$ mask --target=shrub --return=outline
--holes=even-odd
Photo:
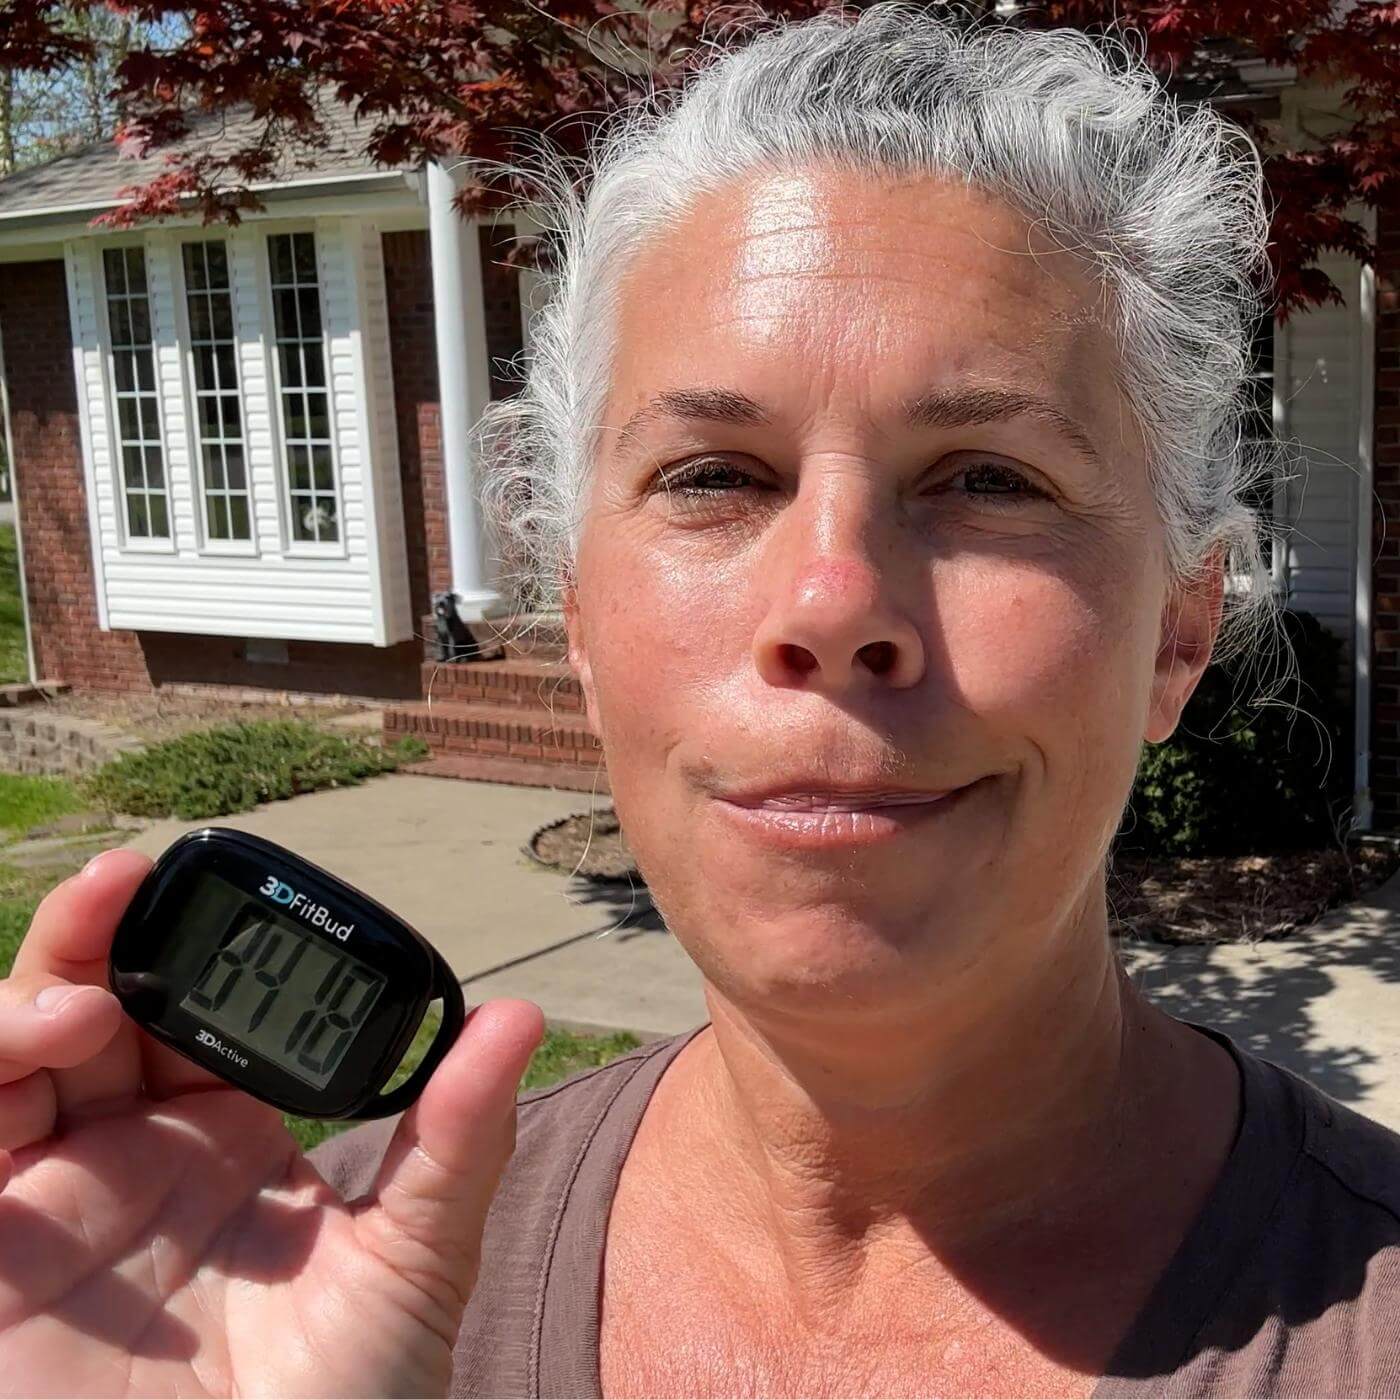
[[[1284,630],[1296,661],[1296,672],[1276,685],[1260,684],[1256,670],[1270,670],[1246,659],[1208,667],[1172,738],[1161,745],[1146,745],[1118,841],[1124,849],[1177,856],[1258,854],[1334,844],[1350,797],[1350,721],[1340,689],[1341,643],[1310,614],[1290,611],[1283,615]]]
[[[263,721],[234,724],[186,734],[116,758],[81,782],[85,797],[106,809],[140,816],[197,819],[247,810],[258,804],[324,788],[353,784],[422,756],[427,751],[420,740],[409,738],[392,749],[376,746],[359,737],[328,732],[304,721]]]

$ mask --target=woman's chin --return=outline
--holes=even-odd
[[[906,1001],[926,1006],[932,986],[969,961],[969,951],[931,937],[932,920],[864,925],[848,921],[823,927],[810,911],[795,917],[802,927],[785,932],[780,921],[746,925],[729,924],[724,947],[686,948],[712,984],[731,1001],[744,1003],[747,1012],[759,1015],[821,1014],[845,1019],[865,1011],[878,1015]]]

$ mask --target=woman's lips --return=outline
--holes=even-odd
[[[793,794],[779,795],[746,805],[774,809],[788,810],[852,812],[887,806],[916,805],[939,800],[948,795],[947,791],[905,792],[883,794]]]
[[[766,798],[751,805],[715,798],[716,805],[723,816],[743,833],[779,848],[796,849],[851,848],[876,844],[893,839],[915,827],[947,815],[976,784],[939,793],[900,793],[878,798],[834,793],[830,796],[793,794]]]

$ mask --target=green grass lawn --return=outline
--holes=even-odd
[[[20,682],[28,679],[27,656],[23,614],[20,593],[18,557],[15,526],[0,524],[0,683]]]
[[[35,827],[83,807],[75,788],[66,779],[0,773],[0,975],[7,974],[35,909],[45,893],[85,862],[76,855],[68,865],[27,870],[4,859],[5,847]]]
[[[43,896],[67,871],[56,876],[53,870],[25,870],[0,860],[0,975],[7,975],[34,912]]]
[[[74,785],[64,778],[0,773],[0,839],[16,839],[30,830],[68,814],[82,810],[84,805]]]

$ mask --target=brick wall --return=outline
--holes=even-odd
[[[76,688],[107,690],[146,690],[151,684],[136,633],[103,631],[98,626],[63,261],[0,264],[0,326],[11,413],[16,491],[20,505],[31,623],[40,677],[67,681]]]
[[[519,292],[519,275],[516,270],[501,265],[500,259],[510,250],[515,232],[513,225],[503,225],[494,230],[484,226],[479,229],[479,242],[483,271],[487,347],[491,362],[491,399],[507,397],[518,390],[519,381],[507,371],[504,362],[519,354],[523,347],[522,310]]]
[[[244,638],[145,632],[138,634],[143,660],[153,685],[253,687],[279,692],[399,699],[417,697],[421,692],[421,645],[414,639],[384,649],[367,645],[290,640],[283,643],[253,643],[254,659],[246,654],[249,644]],[[255,659],[271,650],[280,651],[276,660]]]
[[[15,449],[14,473],[24,535],[30,614],[40,675],[86,690],[139,691],[173,683],[400,698],[419,694],[422,643],[414,640],[390,648],[288,641],[283,663],[249,661],[243,639],[101,630],[98,625],[63,262],[53,261],[0,265],[0,343],[4,347]],[[426,231],[384,235],[410,584],[415,618],[430,612],[430,594],[450,586],[437,392],[429,249]],[[480,230],[493,398],[515,390],[499,366],[522,348],[517,274],[495,263],[504,245]]]
[[[1400,521],[1400,198],[1398,194],[1378,216],[1376,363],[1374,456],[1375,488],[1372,547],[1374,599],[1371,786],[1376,827],[1383,830],[1400,830],[1400,530],[1395,522]]]
[[[430,594],[447,588],[450,575],[447,544],[429,246],[427,232],[409,231],[383,234],[382,243],[386,283],[397,432],[413,616],[419,617],[429,610]]]

